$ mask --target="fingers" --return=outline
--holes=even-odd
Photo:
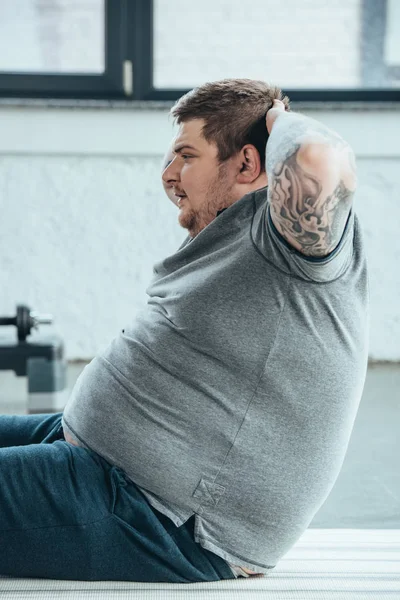
[[[266,118],[266,125],[269,133],[271,133],[272,127],[275,121],[278,116],[286,111],[286,107],[282,101],[275,98],[272,107],[267,111]]]

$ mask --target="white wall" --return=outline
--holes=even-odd
[[[51,313],[55,316],[55,328],[42,327],[40,332],[55,331],[65,339],[68,359],[90,359],[112,339],[146,302],[145,290],[152,276],[154,262],[176,251],[187,234],[177,223],[177,209],[164,195],[160,181],[161,159],[174,131],[166,109],[86,108],[45,107],[33,102],[31,106],[0,106],[0,214],[2,227],[0,241],[0,315],[13,315],[17,303],[25,303],[36,310]],[[334,129],[350,142],[356,152],[359,175],[359,185],[355,200],[355,208],[364,229],[370,266],[371,300],[371,333],[370,356],[372,360],[400,361],[400,205],[398,182],[400,170],[400,114],[398,109],[352,110],[301,110],[293,104],[293,109],[319,120]]]

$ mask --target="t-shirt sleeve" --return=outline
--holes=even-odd
[[[352,206],[340,241],[336,248],[327,256],[320,258],[306,256],[290,245],[274,226],[270,213],[269,201],[259,209],[254,219],[252,229],[253,240],[259,250],[269,262],[273,263],[278,269],[308,281],[325,283],[338,278],[345,272],[351,263],[353,255],[354,224],[355,218],[354,207]]]
[[[270,207],[268,202],[267,213],[267,226],[268,232],[274,240],[275,244],[279,245],[280,252],[285,255],[288,260],[292,273],[300,277],[312,280],[318,282],[326,282],[336,279],[341,276],[350,265],[353,253],[354,219],[354,210],[352,206],[340,242],[330,254],[322,258],[312,257],[308,257],[304,255],[288,243],[275,227],[272,220],[270,212]]]

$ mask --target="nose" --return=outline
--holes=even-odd
[[[179,170],[177,167],[176,155],[172,160],[167,166],[164,170],[162,174],[162,180],[166,185],[171,187],[180,181]]]

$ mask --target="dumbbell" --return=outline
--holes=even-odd
[[[17,315],[14,317],[0,317],[0,326],[13,325],[17,327],[18,341],[25,341],[27,336],[29,336],[33,328],[37,330],[40,324],[53,324],[53,316],[48,314],[46,315],[42,315],[34,311],[31,311],[26,305],[17,305]]]

